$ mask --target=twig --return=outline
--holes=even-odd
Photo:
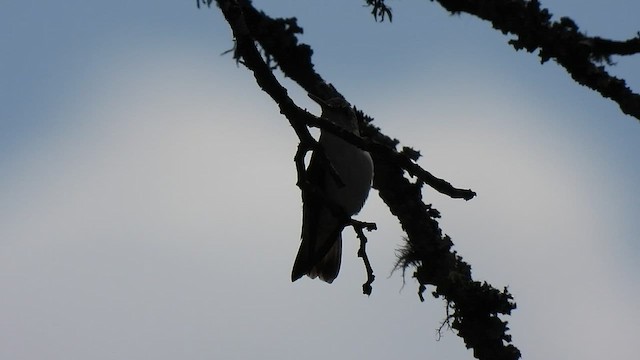
[[[367,280],[362,286],[363,290],[363,294],[370,296],[372,292],[372,284],[375,280],[375,276],[366,251],[366,244],[368,240],[364,234],[363,228],[368,231],[372,231],[377,229],[376,223],[369,223],[357,221],[352,219],[349,225],[351,225],[356,233],[358,238],[360,241],[360,246],[358,252],[358,257],[362,258],[367,274]]]

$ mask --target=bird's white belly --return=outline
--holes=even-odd
[[[338,174],[345,186],[339,187],[335,180],[327,173],[326,186],[327,195],[338,204],[342,206],[349,215],[353,215],[359,212],[363,206],[368,195],[370,189],[373,176],[373,163],[369,153],[358,148],[336,136],[326,133],[321,136],[320,142],[323,146],[327,157]]]

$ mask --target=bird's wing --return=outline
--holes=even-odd
[[[307,180],[311,185],[310,191],[303,187],[302,193],[303,203],[303,222],[301,236],[302,242],[296,258],[292,272],[292,282],[307,274],[314,275],[314,269],[329,252],[342,253],[332,246],[340,233],[340,222],[331,212],[324,202],[322,195],[314,191],[326,192],[327,181],[331,181],[329,173],[329,163],[325,155],[314,152],[306,172]],[[326,268],[339,267],[339,259],[336,266],[328,266],[333,263],[328,261]],[[315,271],[323,272],[322,268]],[[331,244],[326,243],[331,240]]]

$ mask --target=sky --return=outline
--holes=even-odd
[[[436,331],[446,314],[442,299],[418,300],[415,281],[392,270],[403,233],[374,190],[358,219],[377,222],[379,230],[369,235],[369,256],[377,276],[370,298],[360,292],[367,275],[357,257],[355,235],[347,228],[341,274],[332,285],[305,278],[291,284],[290,271],[299,243],[301,206],[293,159],[297,144],[294,132],[248,71],[223,52],[233,47],[230,30],[217,9],[196,9],[196,1],[92,2],[73,0],[62,2],[3,2],[0,6],[0,287],[0,359],[146,359],[353,358],[386,359],[398,356],[470,360],[473,356],[453,332],[445,332],[439,341]],[[315,68],[356,106],[375,118],[382,131],[421,151],[421,166],[458,187],[474,189],[479,195],[469,202],[449,198],[425,188],[424,199],[442,212],[441,227],[453,239],[457,252],[472,265],[475,279],[508,288],[519,306],[508,319],[514,342],[526,359],[569,359],[634,358],[636,337],[640,330],[640,222],[640,200],[636,188],[640,180],[640,124],[594,92],[578,85],[553,61],[542,65],[535,55],[512,50],[505,37],[480,20],[467,15],[451,16],[434,2],[392,1],[394,23],[375,23],[361,1],[258,1],[254,4],[272,16],[296,16],[305,33],[300,40],[313,46]],[[623,39],[636,35],[639,6],[635,1],[568,1],[542,1],[557,16],[571,16],[588,34]],[[640,61],[618,57],[612,70],[640,92]],[[320,110],[285,78],[292,97],[317,115]]]

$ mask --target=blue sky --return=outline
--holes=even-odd
[[[290,284],[289,273],[298,246],[301,209],[294,168],[295,136],[272,102],[258,89],[249,73],[222,53],[232,46],[229,29],[216,9],[197,9],[194,1],[158,1],[152,3],[67,1],[63,4],[29,2],[0,4],[0,250],[0,359],[167,359],[325,358],[329,357],[384,359],[399,355],[471,360],[472,355],[452,332],[437,342],[435,331],[445,314],[442,301],[430,299],[420,304],[410,277],[403,288],[400,273],[389,276],[403,232],[373,191],[360,219],[377,222],[380,230],[370,235],[370,258],[378,275],[370,299],[359,293],[364,277],[352,233],[347,232],[341,277],[332,285],[306,279]],[[450,16],[434,2],[393,1],[394,23],[376,24],[359,1],[255,1],[272,16],[297,16],[305,31],[302,41],[313,45],[315,67],[353,103],[374,117],[383,131],[422,151],[421,165],[458,186],[472,188],[480,195],[470,202],[452,200],[427,189],[424,197],[443,213],[442,227],[474,270],[475,278],[510,288],[519,306],[509,321],[515,343],[527,359],[634,357],[635,334],[640,333],[639,226],[640,202],[635,189],[640,180],[640,123],[622,114],[615,104],[574,83],[555,63],[540,65],[536,56],[511,50],[505,37],[471,16]],[[634,1],[543,2],[555,15],[571,15],[587,33],[624,39],[636,34],[638,6]],[[640,90],[639,61],[618,59],[614,70]],[[318,110],[300,91],[292,88],[292,96],[317,114]]]

